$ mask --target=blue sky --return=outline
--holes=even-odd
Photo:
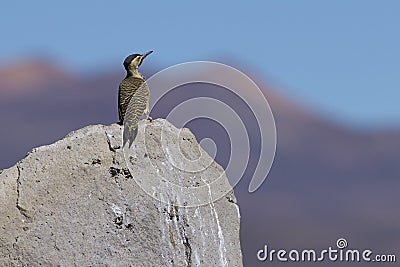
[[[223,59],[225,63],[230,59],[245,71],[253,72],[267,82],[271,81],[286,94],[324,114],[355,128],[396,127],[400,127],[400,15],[400,1],[380,1],[343,0],[329,1],[255,1],[251,2],[215,1],[145,1],[141,2],[127,1],[62,1],[39,0],[22,2],[18,1],[3,3],[0,12],[1,37],[0,52],[0,63],[5,64],[24,57],[41,56],[51,58],[78,72],[86,72],[121,64],[123,57],[132,52],[154,49],[153,63],[164,67],[189,60],[214,60]]]

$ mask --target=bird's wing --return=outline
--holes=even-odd
[[[134,77],[127,77],[120,83],[119,88],[118,106],[119,116],[121,123],[124,119],[127,108],[132,97],[137,91],[144,82],[142,79]]]

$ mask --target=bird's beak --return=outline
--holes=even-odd
[[[150,51],[146,52],[146,53],[142,55],[142,60],[152,53],[154,51]]]

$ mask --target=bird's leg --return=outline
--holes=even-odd
[[[149,103],[146,104],[146,110],[145,108],[144,114],[147,114],[147,121],[151,122],[154,120],[148,115],[149,111]]]

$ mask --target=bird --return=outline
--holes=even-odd
[[[130,141],[129,147],[131,146],[137,135],[138,129],[138,123],[141,116],[146,115],[149,111],[150,90],[143,76],[139,73],[138,69],[145,58],[154,51],[149,51],[143,54],[132,54],[126,57],[123,63],[123,65],[126,71],[126,77],[121,82],[119,86],[118,98],[118,102],[119,124],[124,126],[123,143],[123,147],[127,141]],[[150,116],[148,119],[151,120]]]

